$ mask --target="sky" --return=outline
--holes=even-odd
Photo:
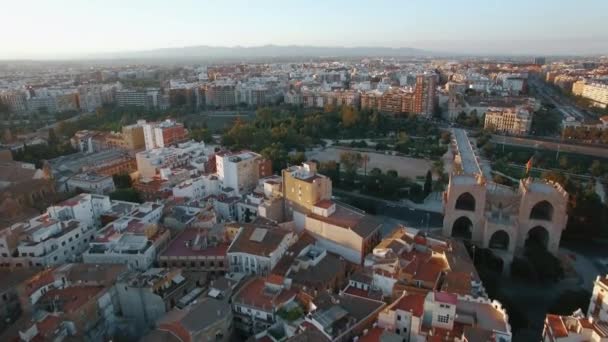
[[[294,45],[411,47],[441,52],[500,54],[582,54],[608,53],[608,0],[602,0],[373,0],[250,0],[39,0],[0,0],[0,59],[41,58],[71,58],[100,53],[150,50],[159,48],[201,45],[224,46]]]

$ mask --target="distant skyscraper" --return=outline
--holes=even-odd
[[[424,74],[416,76],[416,82],[414,94],[414,113],[428,117],[432,116],[435,108],[436,100],[436,94],[437,76],[433,74]]]
[[[546,62],[545,57],[535,57],[534,60],[534,64],[539,65],[544,65]]]

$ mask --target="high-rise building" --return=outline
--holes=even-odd
[[[205,90],[205,101],[206,105],[211,106],[216,106],[221,107],[232,106],[236,105],[236,88],[234,83],[225,81],[216,81],[215,83],[209,84]]]
[[[539,65],[543,65],[547,62],[546,61],[545,57],[535,57],[534,60],[534,64]]]
[[[434,74],[423,74],[416,77],[416,83],[414,93],[414,113],[427,117],[431,117],[434,112],[437,100],[436,93],[437,76]]]
[[[124,141],[126,147],[131,150],[138,150],[144,148],[145,146],[144,130],[143,126],[145,123],[144,119],[135,124],[123,126],[122,130],[122,134]]]
[[[27,111],[27,98],[25,92],[21,91],[8,91],[0,93],[0,101],[9,107],[9,109],[13,112],[19,113],[23,113]]]
[[[125,107],[132,106],[148,108],[156,108],[160,107],[161,109],[165,106],[163,103],[164,101],[168,102],[160,93],[159,89],[133,90],[135,89],[125,89],[121,90],[116,90],[116,102],[119,107]]]

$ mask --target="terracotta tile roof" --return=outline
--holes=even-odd
[[[446,303],[453,305],[456,305],[458,300],[456,295],[451,293],[443,292],[435,292],[434,295],[435,300],[439,302]]]
[[[403,297],[397,302],[393,308],[396,310],[400,310],[408,312],[411,312],[414,316],[418,317],[422,317],[424,310],[424,303],[426,296],[420,293],[411,293],[413,294],[408,294]]]
[[[46,340],[47,339],[52,337],[55,331],[59,326],[63,320],[61,318],[54,315],[48,314],[45,318],[38,322],[36,324],[38,330],[38,334]]]
[[[336,204],[336,209],[334,213],[327,217],[311,213],[307,215],[309,218],[324,222],[338,227],[352,230],[354,232],[363,238],[366,238],[381,228],[382,222],[374,216],[368,215],[360,211],[340,204]]]
[[[247,306],[267,311],[280,307],[284,304],[295,298],[297,291],[292,289],[273,289],[266,286],[266,279],[259,277],[252,279],[241,287],[237,293],[233,297],[233,303]]]
[[[172,257],[177,256],[226,256],[228,248],[228,244],[221,244],[217,246],[204,248],[197,250],[187,246],[187,243],[192,243],[195,239],[200,230],[195,228],[186,228],[173,239],[168,245],[166,249],[162,254],[162,256]]]
[[[472,291],[471,280],[471,275],[463,272],[456,272],[452,271],[447,273],[444,278],[441,290],[447,292],[454,293],[460,295],[470,295]]]
[[[42,296],[41,301],[57,301],[61,303],[61,310],[64,312],[70,312],[78,309],[90,300],[96,297],[100,292],[104,290],[104,287],[100,286],[73,286],[60,289],[51,289]]]
[[[328,199],[324,199],[326,200],[322,200],[316,203],[315,206],[318,207],[326,209],[330,208],[334,203],[334,202]]]
[[[240,224],[243,228],[228,249],[227,253],[245,253],[267,257],[278,248],[280,244],[291,232],[277,227],[256,225],[244,223]]]
[[[563,321],[561,316],[550,314],[549,313],[546,317],[546,322],[552,332],[554,337],[558,338],[563,337],[567,337],[568,335],[568,331]]]
[[[381,336],[384,332],[384,329],[378,327],[374,327],[368,331],[367,334],[360,336],[358,340],[360,342],[380,342]]]

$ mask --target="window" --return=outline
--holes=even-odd
[[[396,334],[400,334],[400,330],[398,327],[395,331]]]
[[[397,320],[400,321],[401,321],[401,315],[397,315]]]
[[[445,323],[446,325],[449,321],[449,315],[438,315],[437,317],[437,321],[440,323]]]

